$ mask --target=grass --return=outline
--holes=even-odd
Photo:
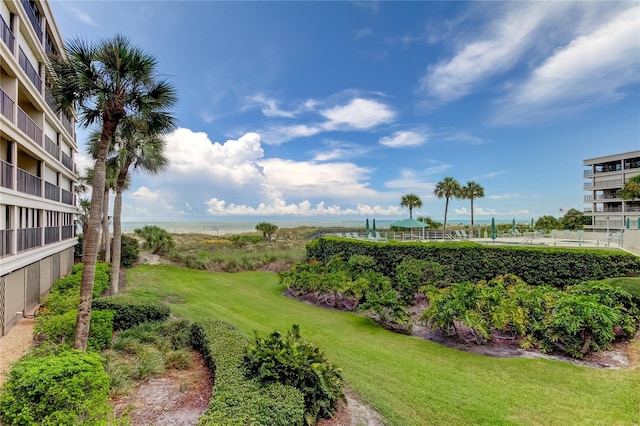
[[[635,297],[636,299],[640,300],[640,277],[621,277],[619,278],[613,278],[602,280],[605,282],[613,286],[619,287],[625,290]]]
[[[127,290],[139,296],[168,301],[173,312],[186,319],[193,320],[219,318],[234,323],[250,337],[256,329],[262,336],[274,330],[286,331],[294,323],[300,324],[302,337],[319,346],[335,364],[342,368],[346,382],[367,403],[379,411],[391,425],[455,424],[601,424],[614,425],[633,424],[640,419],[640,370],[607,370],[576,366],[572,364],[544,359],[511,359],[491,358],[455,350],[427,341],[386,331],[369,319],[353,314],[314,307],[282,296],[283,289],[274,274],[257,272],[230,274],[188,270],[166,265],[158,266],[142,265],[128,271]],[[171,304],[170,300],[180,300],[180,304]]]

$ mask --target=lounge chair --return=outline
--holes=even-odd
[[[468,234],[467,234],[465,230],[460,230],[460,234],[462,235],[462,239],[468,240],[470,238]]]

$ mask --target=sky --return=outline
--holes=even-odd
[[[124,194],[123,217],[130,220],[287,219],[347,220],[368,217],[399,219],[409,217],[408,209],[399,205],[403,194],[416,193],[424,203],[412,215],[443,219],[446,201],[433,196],[435,184],[451,176],[463,185],[472,180],[484,187],[485,196],[474,201],[475,220],[561,216],[560,209],[583,209],[583,159],[640,149],[640,2],[356,2],[71,1],[49,0],[63,39],[102,40],[120,34],[158,60],[158,73],[176,88],[179,99],[173,111],[179,127],[166,137],[170,169],[159,175],[134,174],[130,190]],[[469,220],[471,206],[469,200],[450,200],[449,220]],[[79,164],[91,164],[84,154],[88,130],[78,129]]]

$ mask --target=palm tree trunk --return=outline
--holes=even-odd
[[[409,206],[410,214],[410,218],[412,218],[412,211],[413,207],[411,206]]]
[[[445,211],[443,229],[443,241],[445,238],[445,234],[447,221],[448,207],[449,198],[447,196],[445,206]]]
[[[473,239],[474,235],[474,199],[475,198],[471,197],[471,236]]]
[[[74,342],[74,349],[86,351],[89,333],[92,296],[94,283],[98,248],[98,236],[102,217],[103,195],[105,187],[106,169],[106,159],[110,141],[120,119],[110,117],[106,111],[103,118],[103,129],[94,167],[93,191],[92,192],[89,221],[86,234],[83,239],[84,243],[83,264],[78,312]]]
[[[121,252],[121,219],[122,197],[122,190],[117,188],[114,202],[113,215],[113,225],[114,229],[112,247],[113,253],[111,267],[111,294],[116,294],[118,291],[119,283]]]
[[[111,262],[110,236],[109,223],[108,209],[109,211],[109,203],[110,189],[105,187],[104,195],[102,217],[102,247],[104,254],[104,262]]]

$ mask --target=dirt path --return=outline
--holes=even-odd
[[[10,371],[11,365],[29,351],[33,340],[33,332],[35,320],[31,318],[26,318],[18,321],[9,331],[6,335],[0,338],[0,386],[5,382]]]

